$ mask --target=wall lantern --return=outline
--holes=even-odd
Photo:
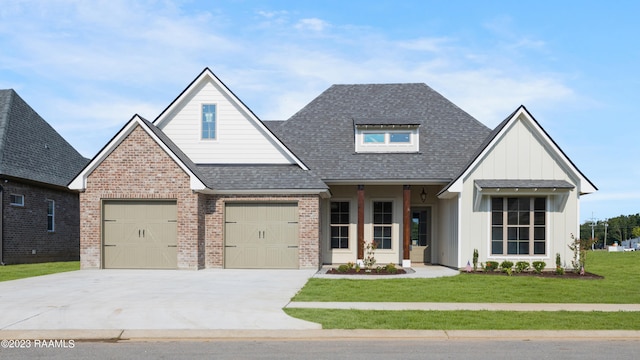
[[[424,188],[423,186],[422,191],[420,194],[421,201],[424,203],[425,202],[427,198],[427,194]]]

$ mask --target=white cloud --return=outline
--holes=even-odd
[[[307,19],[302,19],[297,22],[294,27],[299,30],[308,30],[316,32],[321,32],[330,26],[326,21],[316,18],[305,18]]]

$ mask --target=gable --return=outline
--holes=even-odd
[[[150,123],[137,115],[135,115],[100,151],[67,186],[74,190],[83,190],[87,188],[87,178],[126,140],[135,130],[138,134],[142,131],[147,134],[148,138],[152,140],[155,145],[150,147],[146,141],[136,143],[135,147],[136,151],[131,151],[128,158],[125,162],[133,163],[138,157],[144,159],[154,155],[158,150],[169,157],[189,178],[191,190],[202,190],[206,188],[194,164],[165,135]]]
[[[297,164],[304,168],[303,164],[268,129],[213,73],[206,69],[154,122],[194,163],[201,164]],[[203,105],[214,105],[215,113],[212,121],[215,132],[210,139],[203,138]]]
[[[471,179],[540,180],[565,180],[576,186],[580,194],[588,194],[597,190],[595,186],[584,176],[523,106],[521,106],[494,131],[477,155],[464,171],[439,194],[442,197],[448,197],[455,193],[462,192],[463,182]]]

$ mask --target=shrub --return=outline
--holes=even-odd
[[[512,273],[513,262],[504,260],[500,265],[501,270],[509,275],[513,274]]]
[[[346,265],[348,269],[349,270],[354,269],[355,265],[356,264],[352,262],[348,262]]]
[[[498,262],[494,261],[487,261],[485,265],[486,272],[487,271],[495,271],[498,267]]]
[[[476,249],[474,249],[473,254],[473,267],[474,273],[477,269],[478,261],[478,250]]]
[[[564,269],[562,266],[560,253],[557,253],[556,256],[556,274],[559,275],[563,275],[564,273]]]
[[[390,263],[384,267],[387,273],[391,274],[395,274],[399,271],[398,270],[395,264],[391,263]]]
[[[536,273],[540,274],[545,267],[546,267],[546,263],[543,261],[534,261],[532,264],[534,269]]]
[[[528,270],[530,266],[530,265],[528,262],[524,261],[518,261],[515,266],[515,270],[517,273],[521,273]]]
[[[377,247],[376,243],[372,241],[373,242],[368,242],[365,247],[365,251],[366,251],[365,257],[363,260],[365,271],[370,272],[375,264],[376,262],[375,255],[375,251]]]
[[[348,265],[343,264],[338,267],[337,271],[341,273],[345,273],[347,272],[349,268]]]

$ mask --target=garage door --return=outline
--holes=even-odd
[[[177,267],[177,214],[175,201],[106,201],[103,206],[103,256],[105,268],[173,269]]]
[[[230,268],[298,268],[298,209],[297,204],[287,203],[227,203],[225,214],[225,267]]]

